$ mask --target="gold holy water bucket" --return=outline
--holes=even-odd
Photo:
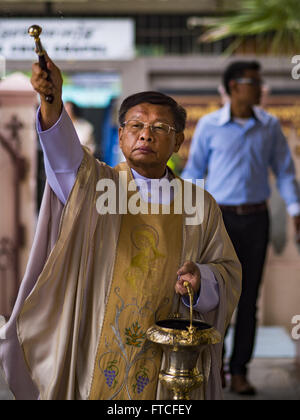
[[[195,389],[200,387],[204,381],[203,374],[197,369],[197,362],[204,349],[209,345],[216,344],[221,341],[221,335],[216,329],[205,323],[199,320],[193,320],[192,313],[193,292],[188,282],[184,282],[184,286],[188,289],[190,300],[190,320],[186,319],[181,319],[178,311],[168,319],[159,321],[154,325],[148,329],[146,333],[148,340],[161,346],[166,360],[166,368],[160,372],[159,377],[161,384],[167,387],[173,394],[173,400],[186,400],[190,399],[190,392]]]

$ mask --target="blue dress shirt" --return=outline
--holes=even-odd
[[[181,176],[186,179],[202,179],[206,177],[205,189],[210,192],[219,204],[230,205],[251,204],[263,202],[268,199],[270,194],[269,179],[269,169],[271,168],[277,179],[277,186],[282,197],[285,201],[290,213],[298,214],[300,209],[300,190],[296,179],[294,165],[287,142],[282,132],[278,119],[258,107],[253,107],[254,116],[249,119],[243,126],[232,120],[229,101],[223,108],[207,115],[200,119],[196,127],[191,146],[188,162]]]

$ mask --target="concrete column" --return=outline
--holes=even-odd
[[[132,61],[124,63],[121,69],[122,81],[122,99],[130,95],[141,91],[145,91],[150,89],[149,71],[147,65],[147,60],[142,58],[138,58]]]
[[[18,287],[24,273],[33,239],[36,223],[36,141],[35,118],[37,103],[37,96],[32,87],[28,78],[21,73],[15,73],[0,82],[0,134],[1,138],[0,147],[0,182],[1,204],[0,231],[0,239],[9,238],[9,243],[2,242],[2,251],[0,265],[0,293],[1,297],[0,304],[0,313],[9,316],[14,303]],[[18,264],[14,260],[10,260],[10,256],[5,247],[9,248],[10,244],[17,248]],[[19,268],[16,274],[17,279],[12,280],[12,276],[17,264]],[[6,264],[8,269],[4,272]],[[19,218],[18,227],[16,222]]]

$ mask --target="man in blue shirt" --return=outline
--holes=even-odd
[[[269,217],[266,201],[270,196],[269,177],[269,168],[276,175],[278,190],[285,201],[289,214],[293,217],[298,241],[300,240],[300,193],[295,174],[295,170],[290,151],[277,119],[257,106],[260,102],[262,81],[259,62],[240,61],[231,63],[223,74],[223,83],[230,100],[223,108],[205,116],[198,122],[192,142],[188,162],[181,176],[186,179],[206,178],[206,190],[210,192],[218,203],[222,211],[225,224],[241,263],[243,272],[242,291],[236,318],[233,353],[230,360],[231,386],[232,391],[242,394],[255,394],[255,389],[247,379],[247,366],[253,353],[256,325],[256,303],[262,276],[269,234]]]

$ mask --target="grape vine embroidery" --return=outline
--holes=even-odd
[[[110,387],[114,388],[117,384],[117,382],[116,378],[119,372],[119,370],[116,364],[117,364],[117,360],[113,360],[108,363],[106,369],[105,368],[104,373],[106,380],[106,384]]]
[[[144,389],[148,384],[149,383],[148,370],[144,365],[137,373],[135,377],[137,383],[133,384],[133,391],[138,393],[138,394],[142,393]]]

